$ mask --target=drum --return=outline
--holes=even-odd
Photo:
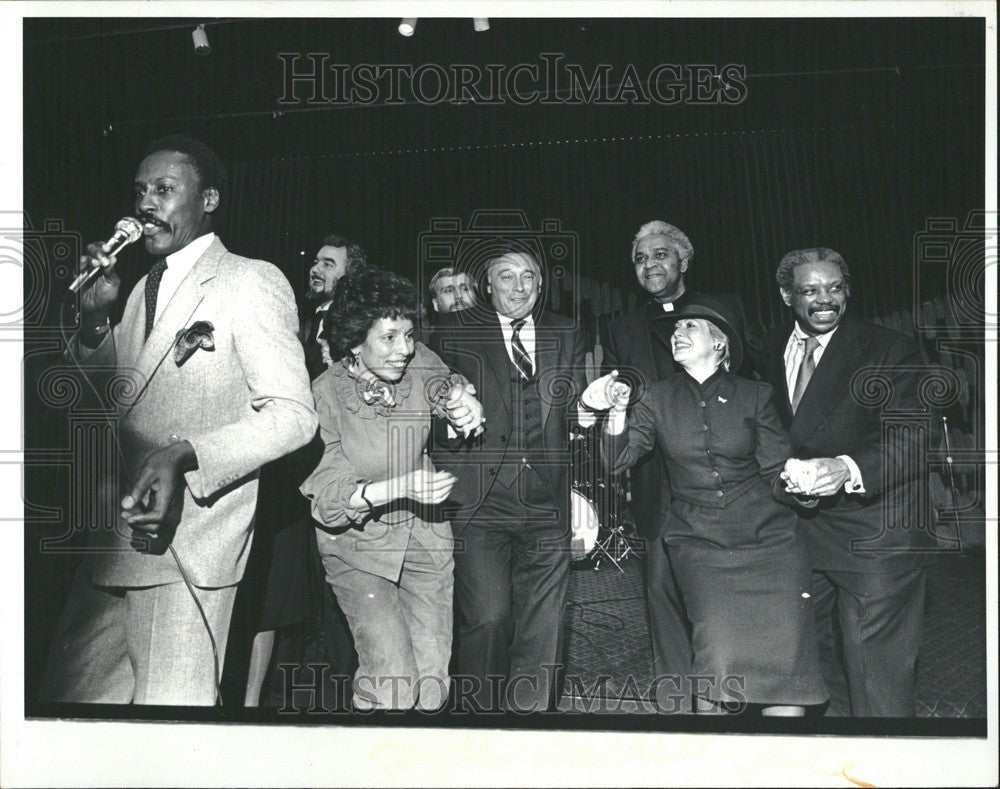
[[[596,546],[600,525],[597,510],[593,503],[577,490],[573,489],[571,493],[571,561],[579,561],[585,559],[589,556]]]

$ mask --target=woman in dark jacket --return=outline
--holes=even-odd
[[[818,705],[828,698],[818,666],[810,597],[810,569],[804,544],[797,534],[797,516],[785,503],[793,502],[780,475],[792,451],[773,404],[770,385],[737,377],[728,368],[739,369],[742,344],[720,304],[701,298],[679,311],[670,344],[675,360],[685,371],[651,385],[625,418],[630,390],[612,374],[593,383],[583,400],[595,408],[613,406],[603,437],[605,461],[618,473],[631,466],[656,445],[661,451],[673,499],[661,515],[661,531],[692,628],[692,676],[700,679],[691,691],[717,702],[760,704],[765,715],[802,715],[805,705]]]

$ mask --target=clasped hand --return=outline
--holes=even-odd
[[[446,471],[434,471],[426,469],[419,469],[389,480],[386,497],[388,501],[407,499],[426,505],[439,504],[447,499],[456,481],[456,476]]]
[[[844,461],[838,458],[815,458],[808,460],[801,460],[793,458],[787,461],[780,477],[785,483],[787,493],[804,496],[830,496],[838,492],[850,478],[850,469]]]
[[[631,388],[628,384],[618,378],[619,373],[616,369],[609,374],[595,379],[586,389],[581,398],[584,405],[588,408],[595,411],[605,411],[611,409],[618,411],[625,411],[629,403]]]
[[[475,397],[476,391],[474,384],[468,383],[463,385],[457,385],[452,388],[444,405],[448,420],[454,429],[461,432],[466,438],[477,435],[482,432],[485,419],[481,402]]]

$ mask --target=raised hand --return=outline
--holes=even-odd
[[[102,273],[83,288],[80,297],[80,309],[85,315],[104,317],[118,298],[120,287],[120,279],[115,270],[117,258],[106,254],[104,242],[95,242],[88,245],[85,254],[81,256],[77,273],[82,273],[94,267],[102,269]]]
[[[623,381],[618,379],[618,371],[614,370],[609,374],[598,378],[591,383],[584,392],[581,399],[587,408],[597,411],[604,411],[610,409],[617,411],[626,411],[631,393],[631,387]]]

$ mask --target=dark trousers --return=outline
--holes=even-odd
[[[860,717],[913,717],[915,713],[915,667],[922,634],[926,575],[923,568],[900,573],[853,573],[834,571],[814,571],[812,586],[817,638],[823,675],[831,700],[827,714]]]
[[[526,712],[550,710],[557,694],[556,681],[561,669],[562,629],[569,575],[569,532],[559,522],[548,484],[531,469],[524,469],[515,485],[508,489],[497,484],[458,538],[455,553],[455,598],[459,611],[458,660],[455,682],[460,705],[466,709]]]

